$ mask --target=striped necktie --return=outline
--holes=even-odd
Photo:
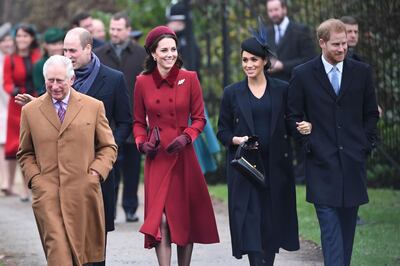
[[[63,102],[62,101],[58,101],[55,103],[59,106],[58,111],[58,115],[61,122],[62,123],[64,119],[66,111],[63,105]]]

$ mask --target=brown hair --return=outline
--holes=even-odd
[[[337,33],[346,32],[345,24],[341,21],[340,20],[331,18],[322,22],[318,27],[316,31],[317,35],[319,41],[321,38],[324,42],[329,41],[330,37],[330,33],[333,32]]]
[[[125,20],[125,26],[126,28],[130,27],[130,21],[129,17],[125,11],[121,11],[121,12],[116,13],[112,15],[111,20],[118,20],[122,19]]]
[[[151,54],[151,53],[155,52],[159,42],[163,39],[166,38],[171,38],[175,40],[176,45],[178,44],[177,39],[175,36],[168,34],[163,34],[158,37],[152,44],[148,49],[148,55],[145,60],[143,65],[144,71],[143,69],[143,74],[150,74],[155,68],[157,64],[154,60]],[[183,64],[183,61],[179,53],[176,61],[175,64],[178,68],[181,68]]]
[[[345,24],[352,25],[358,25],[358,21],[356,20],[357,19],[351,16],[344,16],[339,19]]]

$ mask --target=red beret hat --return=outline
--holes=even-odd
[[[175,32],[166,26],[158,26],[154,28],[147,34],[145,41],[145,46],[146,50],[150,50],[149,49],[158,38],[162,35],[171,35],[176,38],[176,36]]]

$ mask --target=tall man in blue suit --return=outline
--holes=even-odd
[[[302,141],[306,154],[306,200],[314,204],[320,226],[323,252],[325,265],[350,265],[358,207],[368,202],[366,182],[366,156],[376,146],[377,132],[378,110],[370,66],[346,57],[347,49],[346,30],[345,26],[341,21],[334,19],[329,19],[320,24],[317,30],[317,37],[323,54],[295,68],[289,86],[287,119],[292,132],[297,139]],[[306,130],[298,124],[305,116],[312,125],[312,130]]]

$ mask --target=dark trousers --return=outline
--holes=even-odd
[[[342,207],[338,208],[324,205],[314,204],[316,211],[320,226],[321,236],[321,240],[325,266],[341,266],[343,265],[348,266],[350,265],[357,218],[358,207],[352,207],[348,208]]]
[[[125,212],[137,213],[136,212],[139,203],[137,194],[141,167],[141,155],[137,149],[136,144],[132,143],[124,143],[120,148],[117,162],[114,164],[115,176],[115,204],[117,204],[119,185],[122,175],[123,179],[123,185],[122,206]]]
[[[269,252],[265,254],[264,253],[254,252],[249,252],[248,257],[250,266],[273,266],[275,258],[275,252]]]

